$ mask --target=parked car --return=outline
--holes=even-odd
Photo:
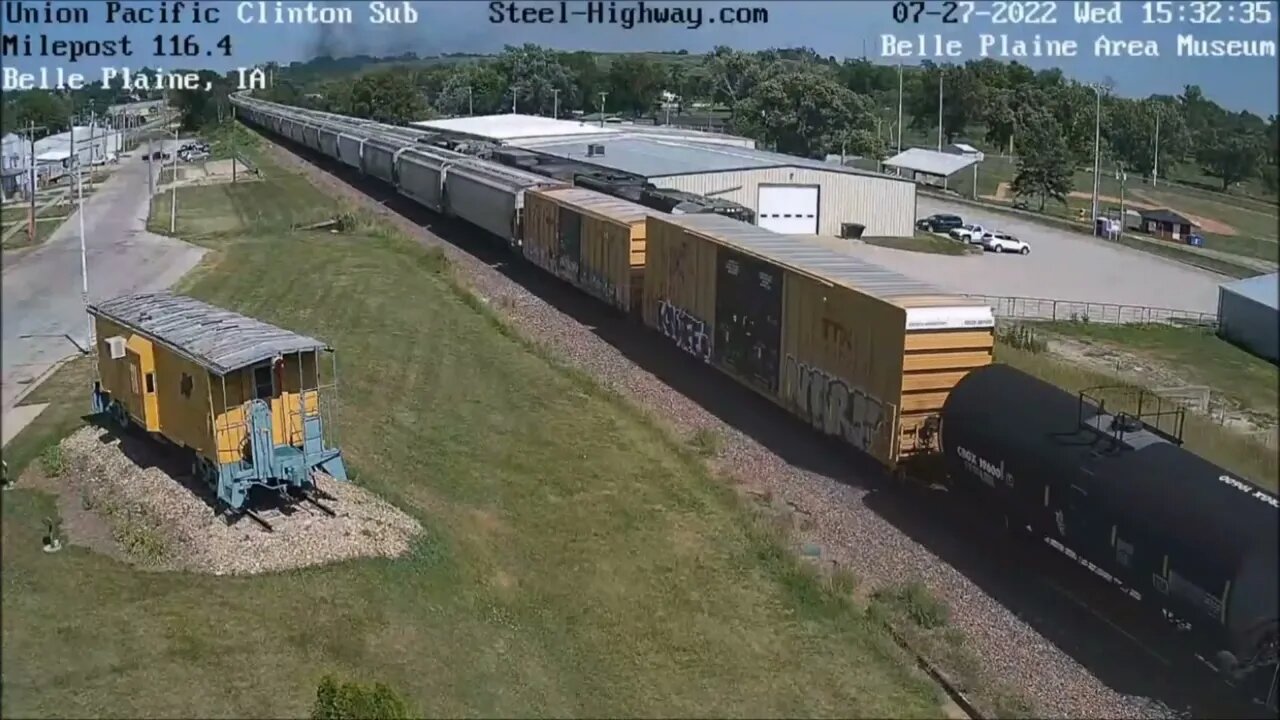
[[[959,216],[951,214],[935,214],[918,220],[916,224],[917,229],[924,230],[931,232],[948,232],[953,229],[961,226],[963,222]]]
[[[990,250],[999,253],[1014,252],[1025,255],[1030,253],[1030,247],[1028,243],[1022,241],[1008,233],[998,231],[985,233],[981,238],[981,244],[984,250]]]
[[[977,224],[964,224],[959,227],[952,229],[948,235],[954,239],[963,241],[974,244],[980,243],[982,238],[988,231],[984,226]]]

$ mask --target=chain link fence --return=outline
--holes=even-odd
[[[991,306],[996,317],[1001,319],[1084,322],[1108,324],[1157,324],[1188,327],[1217,328],[1217,314],[1155,307],[1097,302],[1089,302],[1027,297],[970,295],[969,297],[982,300]]]

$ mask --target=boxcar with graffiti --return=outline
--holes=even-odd
[[[529,190],[525,197],[525,230],[521,252],[527,259],[540,267],[624,312],[638,310],[642,295],[645,248],[646,218],[657,212],[644,206],[621,199],[576,187]]]
[[[970,369],[991,363],[994,325],[989,305],[942,291],[863,261],[839,241],[809,236],[788,236],[710,214],[648,218],[643,320],[682,349],[769,398],[827,435],[835,436],[893,469],[903,459],[929,449],[928,419],[938,414],[950,390]]]

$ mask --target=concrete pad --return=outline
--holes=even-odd
[[[967,223],[974,222],[1008,231],[1033,246],[1029,256],[996,254],[949,256],[901,251],[867,245],[856,245],[858,254],[876,263],[949,290],[975,295],[1028,297],[1143,306],[1212,313],[1217,312],[1218,284],[1231,280],[1225,276],[1095,238],[968,205],[921,197],[917,204],[920,218],[937,213],[958,214]]]
[[[3,439],[0,443],[0,447],[5,446],[20,432],[26,427],[48,407],[47,403],[36,404],[19,406],[6,411],[0,424],[3,434]]]

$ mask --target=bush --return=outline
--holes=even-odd
[[[354,683],[339,683],[330,676],[325,676],[318,686],[316,700],[310,717],[317,720],[397,720],[410,718],[410,714],[406,703],[391,688],[379,682],[370,687]]]

